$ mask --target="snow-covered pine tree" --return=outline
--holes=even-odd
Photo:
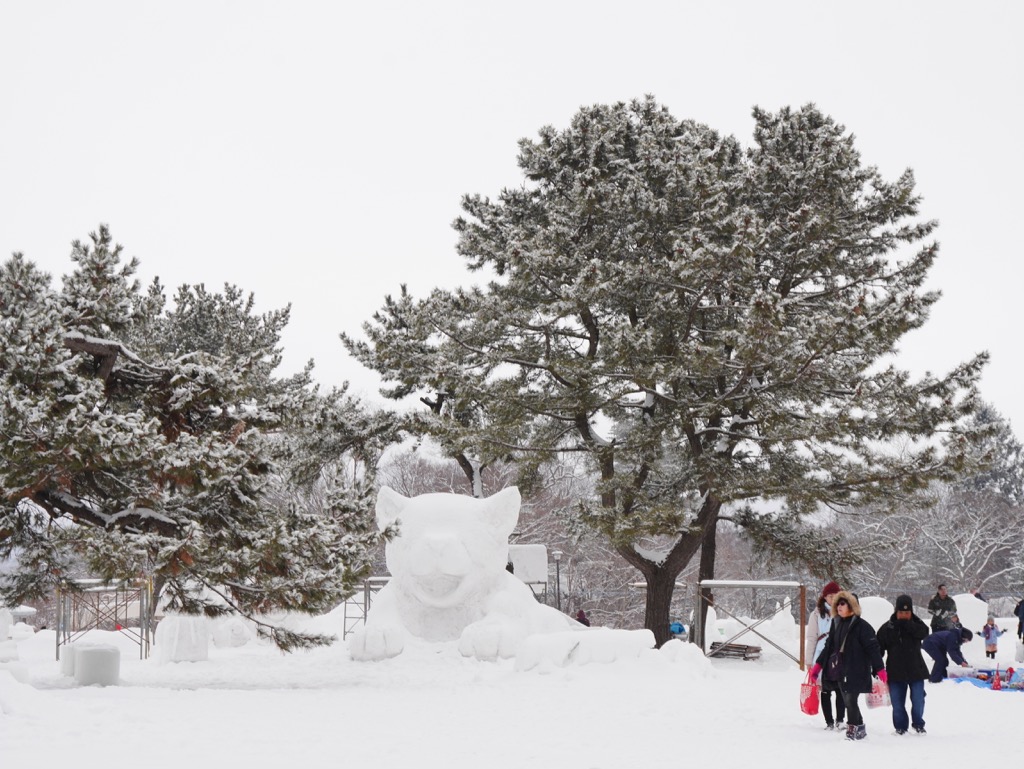
[[[455,226],[468,268],[490,272],[487,285],[412,298],[404,290],[363,327],[367,341],[344,337],[350,352],[392,384],[386,395],[444,399],[447,407],[421,415],[421,432],[440,436],[448,451],[471,451],[479,456],[514,455],[527,464],[561,451],[585,452],[600,477],[596,499],[582,501],[582,513],[643,576],[648,586],[645,623],[661,643],[668,637],[669,609],[675,578],[702,546],[713,548],[716,522],[723,511],[757,498],[769,501],[730,517],[763,540],[802,558],[824,560],[835,554],[806,539],[792,539],[793,524],[820,506],[911,492],[936,477],[951,477],[965,457],[968,442],[961,422],[973,409],[976,383],[985,358],[981,355],[946,375],[915,380],[887,362],[902,335],[924,323],[937,294],[921,290],[938,246],[928,241],[935,223],[914,221],[919,207],[910,171],[891,183],[861,161],[850,134],[813,106],[770,113],[755,109],[754,146],[748,150],[704,125],[677,119],[651,98],[583,108],[564,131],[549,127],[519,145],[524,184],[502,191],[497,200],[467,195]],[[663,542],[659,549],[641,545],[651,536]],[[906,441],[903,452],[890,450],[896,440]]]
[[[387,416],[373,415],[341,390],[323,396],[311,383],[310,366],[296,376],[280,378],[273,373],[281,359],[280,334],[289,319],[289,308],[257,315],[252,297],[229,285],[219,294],[198,286],[181,286],[169,311],[158,281],[144,295],[133,277],[138,261],[123,262],[106,226],[86,243],[73,244],[73,270],[59,293],[50,287],[48,277],[17,253],[0,270],[0,558],[16,552],[21,569],[0,587],[0,597],[14,603],[50,592],[56,582],[82,571],[111,580],[150,576],[168,609],[214,616],[234,611],[251,618],[284,649],[327,640],[275,627],[265,616],[279,610],[313,613],[329,610],[364,577],[380,535],[373,523],[370,489],[375,458],[392,436]],[[341,462],[362,468],[344,483],[327,470]],[[321,505],[306,505],[311,495],[324,488]],[[332,444],[317,433],[320,428],[336,430]]]

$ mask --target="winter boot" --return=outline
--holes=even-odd
[[[864,724],[856,725],[856,730],[854,736],[854,740],[861,740],[866,738],[866,727]]]
[[[852,741],[856,739],[855,737],[857,728],[854,724],[847,724],[845,739]]]

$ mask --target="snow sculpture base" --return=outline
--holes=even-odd
[[[485,500],[454,494],[428,494],[408,499],[385,486],[379,492],[376,510],[380,529],[396,523],[399,533],[386,547],[386,559],[392,578],[374,599],[363,628],[353,633],[348,646],[355,660],[380,660],[401,654],[409,637],[432,642],[457,641],[461,655],[489,660],[514,656],[523,640],[531,634],[587,629],[556,610],[538,603],[529,587],[504,569],[508,560],[508,539],[518,520],[520,501],[519,490],[512,486]]]
[[[119,681],[120,651],[113,645],[76,645],[73,652],[74,662],[74,679],[80,685],[99,685],[104,686],[117,685]]]
[[[627,630],[604,628],[594,628],[585,632],[567,631],[542,635],[534,635],[524,640],[515,661],[515,670],[526,671],[536,668],[563,667],[593,663],[611,663],[621,659],[634,659],[657,645],[651,630]]]
[[[184,662],[207,661],[209,652],[209,621],[204,617],[180,615],[167,615],[158,624],[154,639],[158,662]]]

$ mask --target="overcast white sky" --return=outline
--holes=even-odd
[[[862,156],[891,179],[908,166],[915,170],[925,216],[940,220],[941,254],[930,283],[945,293],[927,327],[906,340],[903,363],[914,372],[943,371],[985,348],[994,356],[983,381],[983,394],[1022,432],[1024,421],[1019,352],[1022,256],[1018,232],[1022,197],[1021,118],[1024,111],[1024,4],[1007,0],[828,3],[815,1],[661,2],[519,0],[501,5],[443,0],[423,2],[27,2],[0,0],[0,259],[18,250],[58,277],[68,271],[70,243],[107,222],[128,254],[140,257],[143,282],[158,274],[167,287],[202,282],[215,289],[230,281],[255,294],[261,310],[293,304],[293,321],[284,339],[288,372],[315,357],[319,381],[330,386],[350,379],[355,391],[373,396],[375,380],[347,356],[336,335],[357,329],[403,281],[419,296],[434,286],[471,282],[453,248],[452,222],[462,193],[490,194],[519,183],[515,142],[548,123],[563,128],[581,105],[653,94],[679,118],[693,118],[750,143],[753,105],[771,109],[813,101],[856,134]]]

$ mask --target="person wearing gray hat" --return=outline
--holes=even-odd
[[[926,734],[924,716],[925,692],[925,680],[930,674],[921,654],[923,641],[929,634],[929,628],[913,611],[913,603],[910,596],[903,594],[896,599],[895,610],[888,622],[882,625],[877,632],[878,642],[885,658],[892,712],[892,718],[896,736],[906,734],[911,727],[918,736]],[[907,714],[906,699],[909,691],[912,711]]]

